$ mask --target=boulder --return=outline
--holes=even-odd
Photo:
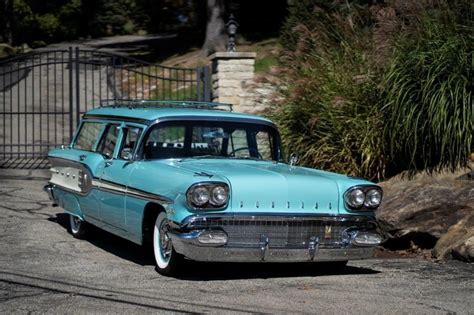
[[[456,259],[468,262],[474,262],[474,212],[461,220],[456,224],[450,227],[446,233],[438,240],[433,250],[433,255],[440,259]]]
[[[0,59],[10,57],[16,54],[16,49],[5,43],[0,43]]]
[[[376,213],[377,218],[381,225],[382,229],[388,236],[388,241],[383,245],[392,250],[405,249],[415,246],[426,249],[434,248],[432,253],[435,258],[442,259],[457,259],[465,261],[472,261],[474,229],[474,183],[472,171],[466,169],[455,173],[421,174],[409,179],[399,176],[379,184],[384,188],[384,201]]]

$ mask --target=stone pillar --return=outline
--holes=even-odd
[[[213,102],[229,103],[234,105],[233,109],[237,112],[251,112],[254,97],[253,93],[249,93],[246,86],[253,81],[254,75],[254,69],[256,53],[250,52],[217,52],[209,57],[212,63],[212,78]]]

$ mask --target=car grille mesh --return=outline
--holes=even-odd
[[[372,229],[373,227],[369,222],[363,223],[316,220],[309,220],[275,219],[269,220],[256,218],[254,219],[243,219],[232,218],[228,219],[212,219],[200,220],[193,222],[192,227],[198,229],[210,229],[215,228],[222,229],[228,234],[228,246],[247,246],[254,247],[260,244],[262,236],[268,237],[270,247],[299,248],[307,248],[311,237],[315,237],[319,238],[319,243],[321,247],[332,247],[339,246],[343,240],[343,231],[352,227],[357,227],[357,229]]]

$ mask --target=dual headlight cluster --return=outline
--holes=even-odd
[[[373,209],[377,208],[380,204],[382,200],[382,191],[379,187],[369,186],[363,186],[359,187],[354,187],[350,189],[345,193],[344,197],[346,203],[350,209],[358,210],[369,209]]]
[[[192,208],[207,209],[220,209],[224,208],[227,204],[229,197],[229,189],[226,183],[210,182],[208,183],[199,183],[192,186],[188,189],[187,194],[187,200],[188,206]]]

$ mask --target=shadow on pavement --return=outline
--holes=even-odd
[[[143,266],[147,265],[154,266],[154,258],[150,249],[149,251],[144,247],[114,235],[97,227],[89,225],[90,229],[86,241],[116,256],[130,261]],[[62,213],[56,213],[56,217],[50,218],[47,220],[57,223],[67,230],[69,231],[69,218],[68,214]],[[71,239],[74,236],[70,235]]]
[[[41,157],[39,158],[26,158],[10,159],[0,160],[0,169],[47,169],[50,167],[50,163],[46,157]]]
[[[184,261],[181,274],[177,278],[182,280],[201,281],[248,279],[256,279],[294,277],[313,277],[318,276],[376,274],[381,272],[372,269],[352,266],[350,265],[341,267],[335,263],[328,262],[326,263],[208,263],[189,261]],[[96,227],[92,227],[91,234],[87,241],[100,248],[121,258],[143,266],[150,266],[154,265],[154,259],[151,247],[141,246],[107,232]],[[50,218],[49,220],[57,223],[66,229],[69,229],[69,219],[67,214],[61,213],[57,213],[55,218]]]
[[[342,267],[329,263],[216,263],[186,262],[184,270],[177,278],[184,280],[201,281],[226,280],[247,279],[260,279],[275,278],[298,277],[313,277],[339,275],[345,275],[376,274],[381,272],[371,269],[352,266],[348,266]]]

